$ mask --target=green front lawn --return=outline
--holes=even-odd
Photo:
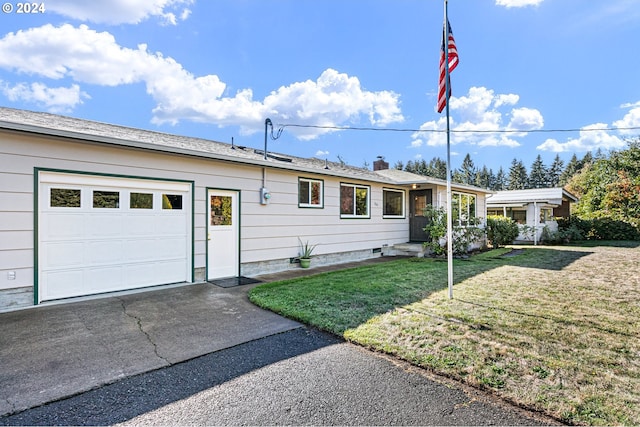
[[[570,423],[601,425],[610,424],[640,424],[640,247],[630,244],[625,247],[604,246],[586,247],[525,247],[520,256],[502,257],[509,249],[495,250],[454,262],[454,300],[447,298],[447,261],[431,259],[405,259],[259,286],[251,291],[250,298],[254,303],[289,317],[334,333],[363,346],[395,355],[412,363],[475,386],[489,389],[511,401]]]

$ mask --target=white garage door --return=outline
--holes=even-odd
[[[38,252],[38,287],[39,301],[43,301],[165,284],[191,281],[191,184],[187,182],[161,181],[50,172],[39,172]]]

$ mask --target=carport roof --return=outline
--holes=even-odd
[[[539,203],[546,203],[558,205],[562,204],[563,199],[572,202],[577,202],[578,198],[560,186],[553,188],[530,189],[518,190],[511,190],[499,191],[487,198],[487,204],[490,206],[504,206],[508,204]]]

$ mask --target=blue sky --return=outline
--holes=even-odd
[[[0,106],[50,112],[122,125],[223,141],[259,148],[264,144],[264,120],[269,117],[277,128],[280,124],[372,128],[378,131],[337,130],[328,128],[286,127],[278,140],[270,142],[270,150],[300,156],[339,159],[360,167],[380,155],[390,162],[447,157],[444,133],[445,114],[435,110],[443,11],[442,0],[139,0],[45,0],[43,13],[18,14],[18,2],[4,3],[0,36]],[[565,162],[575,153],[582,157],[588,150],[625,148],[625,138],[640,135],[640,0],[449,0],[449,16],[461,61],[452,75],[451,129],[501,131],[496,133],[452,133],[452,167],[457,167],[468,152],[477,166],[508,169],[513,158],[521,159],[528,168],[539,153],[548,167],[558,153]],[[573,128],[572,132],[535,132]]]

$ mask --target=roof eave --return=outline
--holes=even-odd
[[[340,178],[380,183],[390,185],[404,185],[382,176],[378,178],[346,173],[329,169],[319,169],[286,163],[276,164],[274,160],[254,159],[238,157],[217,153],[212,153],[184,148],[166,146],[140,141],[116,138],[58,129],[47,128],[0,120],[0,128],[8,130],[69,139],[78,140],[85,142],[113,145],[125,148],[134,148],[159,152],[183,155],[227,162],[237,163],[255,166],[266,167]]]

